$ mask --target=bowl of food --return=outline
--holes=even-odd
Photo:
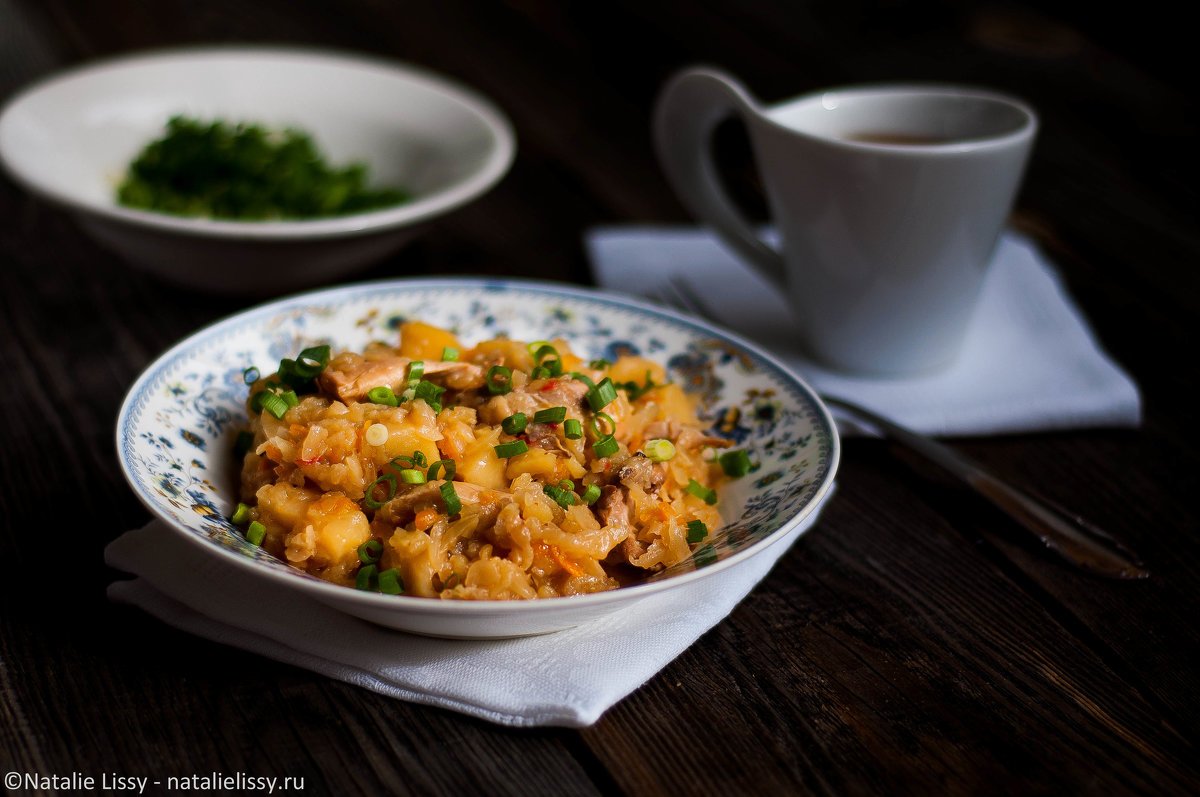
[[[344,53],[271,47],[209,47],[143,53],[91,63],[42,80],[13,96],[0,114],[0,160],[12,178],[35,194],[73,212],[86,232],[135,266],[176,283],[209,291],[278,295],[323,283],[379,260],[409,241],[425,224],[480,197],[504,176],[515,154],[515,138],[509,121],[487,98],[444,77],[410,65]]]
[[[434,636],[480,638],[530,635],[574,626],[699,579],[726,578],[801,525],[831,488],[840,452],[835,426],[816,394],[763,350],[705,322],[618,295],[548,283],[470,279],[399,279],[300,294],[237,314],[187,338],[150,365],[131,388],[118,418],[117,449],[126,480],[152,513],[207,554],[286,590],[298,590],[343,612],[394,628]]]

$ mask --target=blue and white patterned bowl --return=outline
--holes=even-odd
[[[785,536],[808,516],[832,486],[841,448],[832,418],[812,390],[756,346],[697,319],[614,294],[539,282],[456,279],[408,279],[361,284],[303,294],[254,308],[203,329],[170,349],[146,369],[129,391],[117,423],[117,447],[125,476],[141,500],[174,531],[230,563],[356,616],[390,627],[437,636],[480,638],[528,635],[570,627],[622,608],[650,594],[729,572]],[[321,343],[358,350],[373,340],[396,340],[398,324],[412,318],[454,330],[466,346],[502,334],[521,340],[564,338],[584,360],[635,353],[665,364],[672,379],[700,397],[701,417],[750,453],[755,466],[750,474],[721,487],[719,505],[725,525],[692,558],[640,583],[604,593],[530,601],[448,601],[362,592],[331,584],[301,572],[247,542],[227,519],[236,505],[238,466],[231,453],[236,435],[245,422],[243,370],[254,365],[266,373],[282,358]]]

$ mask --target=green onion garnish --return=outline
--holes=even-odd
[[[286,391],[282,391],[278,394],[286,403],[289,408],[297,406],[299,402],[299,398],[294,390],[288,390]]]
[[[373,590],[376,585],[378,573],[378,567],[374,564],[367,564],[360,567],[356,576],[356,588],[360,590]]]
[[[585,397],[593,411],[597,411],[601,410],[617,398],[616,388],[610,377],[606,377],[585,393]]]
[[[569,439],[580,439],[583,435],[581,422],[577,419],[571,418],[564,421],[564,434]]]
[[[509,416],[503,420],[501,425],[504,432],[515,437],[525,430],[527,422],[527,416],[520,411]]]
[[[379,572],[377,577],[378,587],[382,593],[395,595],[403,593],[404,587],[401,576],[396,568],[390,568],[390,569]]]
[[[399,470],[400,480],[406,484],[422,484],[426,482],[426,477],[425,473],[418,469],[412,468],[408,468]]]
[[[686,524],[687,532],[687,540],[688,544],[695,544],[702,541],[708,534],[708,529],[705,523],[700,520],[692,520]]]
[[[595,359],[589,362],[589,367],[595,370],[603,370],[611,367],[612,363],[606,359],[600,358],[602,359]]]
[[[534,367],[530,374],[530,378],[533,380],[538,380],[547,379],[551,376],[550,371],[547,367],[539,365],[539,366]]]
[[[580,372],[573,372],[568,375],[575,379],[583,382],[587,385],[589,389],[595,387],[595,383],[586,375]]]
[[[427,477],[431,480],[438,478],[439,473],[444,471],[444,475],[442,478],[446,481],[453,481],[456,473],[456,462],[452,459],[441,459],[429,465]]]
[[[250,508],[246,504],[239,502],[234,513],[231,515],[231,522],[238,526],[244,526],[250,519]]]
[[[444,362],[450,362],[457,361],[459,356],[459,350],[453,347],[444,347],[442,352],[441,359]]]
[[[720,455],[718,459],[721,466],[726,475],[736,478],[746,475],[751,469],[752,465],[748,453],[744,450],[739,450],[728,451]]]
[[[539,410],[534,414],[533,421],[537,423],[546,423],[551,424],[560,423],[565,419],[567,410],[565,406],[558,406]]]
[[[383,543],[379,540],[375,539],[371,539],[359,546],[357,550],[358,556],[362,564],[372,564],[378,562],[381,557],[383,550]]]
[[[565,490],[574,491],[575,487],[574,482],[569,479],[562,479],[558,484],[558,486]]]
[[[496,454],[499,458],[507,458],[519,455],[528,451],[528,446],[524,440],[517,440],[493,446]]]
[[[453,482],[445,480],[439,489],[446,507],[447,514],[452,516],[460,512],[462,507],[461,502],[455,490]]]
[[[380,476],[373,481],[366,490],[364,503],[371,509],[379,509],[394,497],[397,489],[397,482],[394,474],[389,473]],[[374,491],[376,486],[382,482],[389,486],[389,491],[387,497],[382,501],[376,501],[374,498]]]
[[[533,358],[535,364],[539,364],[546,356],[558,356],[557,349],[548,341],[542,340],[528,343],[526,346],[527,350]]]
[[[608,435],[615,434],[616,427],[615,422],[607,413],[601,412],[597,412],[589,422],[588,429],[594,437],[599,438]],[[607,426],[607,430],[599,424],[602,420]]]
[[[602,492],[600,487],[596,484],[592,484],[587,487],[581,499],[589,506],[593,505],[600,497]]]
[[[308,379],[318,376],[325,368],[330,357],[330,346],[324,345],[304,349],[297,357],[292,367],[292,371],[300,377]]]
[[[247,368],[243,372],[243,380],[245,384],[250,385],[257,381],[260,377],[260,373],[258,368],[252,366]]]
[[[265,538],[266,532],[266,528],[260,521],[252,521],[247,529],[245,533],[246,538],[252,545],[260,546]]]
[[[685,489],[689,493],[704,500],[707,504],[712,505],[716,504],[718,499],[715,491],[702,485],[694,479],[691,479]]]
[[[366,398],[373,403],[394,407],[398,406],[399,402],[392,388],[385,386],[376,386],[367,391]]]
[[[553,500],[563,508],[565,509],[575,504],[578,499],[574,492],[567,490],[555,485],[544,485],[543,490]]]
[[[280,420],[289,408],[288,402],[278,394],[265,389],[258,395],[262,397],[260,400],[262,410],[268,412],[276,418]]]
[[[424,370],[424,361],[420,360],[414,360],[410,363],[407,377],[409,382],[412,383],[417,382],[423,376]]]
[[[654,439],[647,442],[644,447],[644,453],[652,460],[656,462],[665,462],[670,460],[676,455],[676,449],[674,444],[669,439]]]
[[[501,365],[497,365],[490,368],[486,376],[487,387],[492,394],[501,395],[509,393],[512,388],[512,374],[511,369]]]
[[[593,449],[597,455],[602,458],[611,456],[619,451],[619,445],[611,433],[600,438],[593,443]]]
[[[446,389],[426,380],[422,380],[416,384],[414,397],[420,399],[424,400],[431,405],[438,404],[442,395]]]

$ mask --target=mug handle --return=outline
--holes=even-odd
[[[731,115],[738,115],[747,123],[762,113],[757,105],[737,82],[726,75],[710,69],[690,69],[675,76],[665,86],[656,103],[653,121],[654,142],[658,159],[670,183],[684,206],[702,222],[710,226],[739,254],[764,275],[780,286],[784,284],[785,267],[782,256],[759,238],[721,186],[710,145],[713,132],[718,123]]]

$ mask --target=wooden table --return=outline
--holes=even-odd
[[[391,3],[380,0],[243,2],[0,0],[0,98],[58,68],[139,48],[216,41],[276,41],[348,48],[423,64],[475,86],[511,114],[521,144],[514,170],[490,195],[445,219],[415,244],[360,277],[471,272],[591,282],[581,243],[584,230],[600,222],[688,222],[654,162],[647,129],[651,103],[667,74],[695,61],[720,64],[769,101],[832,84],[898,78],[977,82],[1024,95],[1040,110],[1044,126],[1014,220],[1051,254],[1105,347],[1144,390],[1145,422],[1139,430],[1084,430],[951,441],[1007,478],[1090,515],[1141,553],[1154,572],[1148,582],[1111,582],[1068,569],[1025,542],[1008,521],[935,475],[914,475],[881,441],[847,441],[837,495],[817,528],[801,540],[732,615],[587,730],[514,730],[403,702],[186,635],[105,599],[104,545],[149,517],[117,471],[113,423],[127,386],[156,354],[197,327],[248,306],[245,299],[196,295],[138,274],[83,236],[68,216],[0,180],[0,364],[4,373],[2,471],[4,588],[0,591],[0,770],[66,775],[187,776],[216,772],[303,777],[307,793],[520,794],[794,794],[1193,794],[1200,790],[1197,596],[1200,592],[1194,350],[1200,281],[1195,159],[1196,113],[1186,26],[1150,8],[1075,11],[1067,4],[800,3],[662,3]],[[744,150],[734,129],[725,145],[734,161]]]

